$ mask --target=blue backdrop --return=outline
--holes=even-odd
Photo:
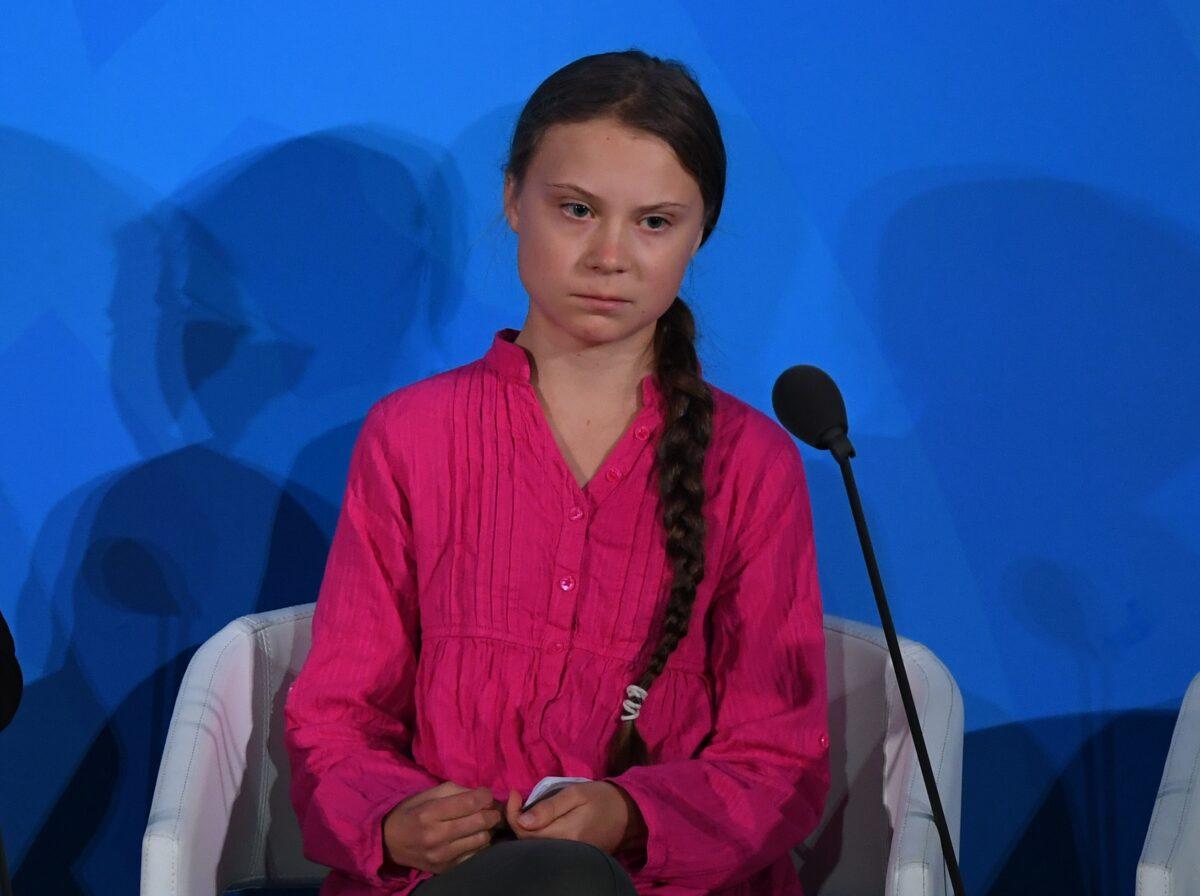
[[[527,301],[515,269],[515,238],[502,219],[500,166],[519,107],[543,77],[580,54],[635,46],[689,63],[718,111],[731,161],[724,214],[683,285],[702,326],[701,353],[709,379],[769,413],[773,378],[792,363],[818,363],[840,381],[851,416],[856,470],[898,627],[946,661],[965,693],[966,729],[962,866],[972,893],[1129,893],[1177,706],[1200,661],[1196,583],[1200,578],[1200,424],[1196,413],[1200,320],[1200,13],[1192,3],[1083,4],[930,2],[917,15],[892,4],[559,3],[519,16],[490,3],[360,4],[321,8],[188,0],[54,1],[7,8],[0,86],[0,608],[11,622],[28,686],[15,723],[0,736],[1,823],[19,893],[135,893],[148,804],[178,681],[196,646],[235,616],[315,599],[355,432],[369,404],[388,390],[482,355],[499,326],[521,326]],[[836,465],[806,447],[827,611],[878,622]]]

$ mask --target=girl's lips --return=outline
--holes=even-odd
[[[606,305],[617,305],[627,303],[627,300],[614,297],[603,297],[585,294],[578,294],[578,296],[593,302],[602,303]]]

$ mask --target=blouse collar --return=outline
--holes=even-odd
[[[514,341],[521,331],[514,328],[503,328],[495,332],[492,344],[483,359],[486,364],[502,376],[532,385],[531,364],[526,349]],[[641,381],[643,405],[661,407],[663,399],[657,374],[652,372],[644,376]]]

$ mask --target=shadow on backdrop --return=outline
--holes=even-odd
[[[1037,720],[969,733],[964,746],[964,799],[973,803],[969,829],[964,818],[963,841],[972,849],[989,843],[1007,847],[1006,859],[983,891],[993,894],[1058,893],[1132,893],[1136,871],[1177,714],[1169,711],[1133,711],[1127,712]],[[1030,780],[1050,784],[1036,798],[1034,808],[1015,840],[1008,841],[1009,831],[988,819],[982,800],[998,801],[1003,790]],[[1085,731],[1084,739],[1063,766],[1051,765],[1040,744],[1075,743]]]
[[[1200,330],[1200,241],[1193,234],[1121,199],[1078,184],[1026,178],[979,178],[979,171],[933,170],[901,174],[860,197],[846,220],[838,257],[856,295],[861,296],[902,394],[911,398],[916,425],[913,435],[929,458],[952,523],[939,539],[944,558],[961,548],[991,631],[958,630],[959,639],[988,638],[1001,649],[1003,695],[974,688],[972,674],[994,675],[996,670],[953,669],[966,699],[966,720],[1003,717],[998,705],[1021,705],[1034,720],[967,732],[962,852],[967,885],[975,892],[1016,893],[1044,890],[1048,881],[1074,893],[1129,893],[1177,708],[1194,665],[1194,636],[1200,613],[1179,585],[1200,577],[1182,472],[1197,460],[1200,418],[1188,412],[1200,371],[1193,335]],[[953,619],[961,591],[935,577],[921,608],[930,618]],[[906,477],[891,453],[862,440],[887,481]]]
[[[184,670],[197,646],[236,616],[315,600],[355,436],[369,403],[405,382],[405,336],[446,319],[458,299],[455,226],[431,212],[459,207],[441,193],[459,189],[452,169],[439,169],[424,151],[380,134],[359,132],[301,138],[224,166],[115,233],[116,273],[111,296],[111,386],[123,423],[148,461],[96,478],[57,502],[37,535],[18,610],[35,629],[50,614],[50,672],[27,688],[21,712],[0,744],[0,777],[10,804],[23,806],[28,846],[13,878],[17,892],[66,894],[138,892],[141,843],[169,718]],[[250,463],[238,454],[241,439],[268,420],[286,469],[302,468],[305,484]],[[353,417],[330,431],[328,422]],[[419,168],[434,172],[418,182]]]

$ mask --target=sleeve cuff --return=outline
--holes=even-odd
[[[629,872],[643,878],[660,879],[669,864],[668,839],[664,834],[659,814],[656,796],[651,786],[639,780],[640,766],[633,766],[620,774],[601,778],[623,788],[637,805],[642,814],[647,829],[644,865],[641,861],[642,853],[630,851],[613,856],[622,860]]]
[[[319,831],[309,831],[306,842],[313,837],[313,848],[305,851],[310,859],[333,868],[345,869],[360,879],[378,887],[415,882],[414,876],[423,873],[420,869],[405,868],[395,873],[380,873],[385,859],[382,825],[383,819],[397,805],[412,795],[439,783],[431,776],[416,768],[400,768],[385,776],[373,774],[352,782],[338,778],[335,768],[328,771],[319,805],[326,807],[327,817],[321,820]],[[334,831],[347,833],[345,838],[325,834]],[[318,805],[315,800],[310,812]]]

